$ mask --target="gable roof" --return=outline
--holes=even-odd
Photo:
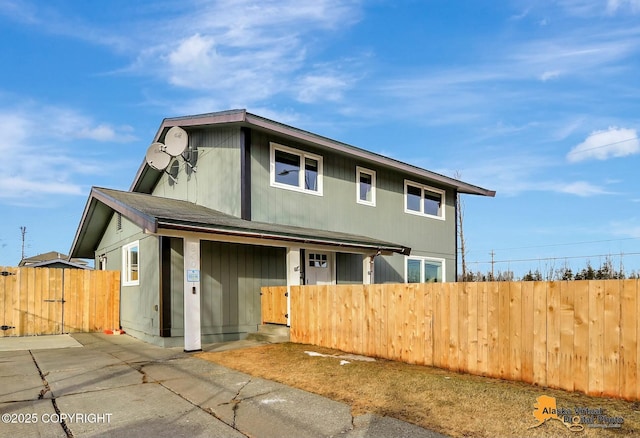
[[[87,262],[79,259],[69,259],[69,256],[56,251],[49,251],[51,252],[44,253],[29,257],[26,257],[21,260],[18,265],[19,267],[26,266],[33,267],[42,266],[56,262],[60,262],[75,267],[81,267],[86,268]]]
[[[119,213],[146,231],[157,234],[161,229],[189,231],[252,238],[354,248],[389,253],[393,252],[409,255],[411,249],[401,245],[381,241],[367,237],[344,233],[244,220],[221,212],[186,201],[160,197],[146,194],[93,187],[88,200],[70,252],[72,257],[92,258],[101,237],[104,233],[114,211]]]
[[[184,128],[223,125],[229,125],[249,128],[267,132],[307,144],[356,157],[363,160],[411,174],[421,178],[436,182],[443,186],[452,188],[461,193],[494,197],[495,192],[406,163],[309,132],[252,114],[243,109],[232,110],[191,116],[164,119],[154,138],[153,142],[161,141],[170,127],[179,126]],[[152,169],[144,159],[129,190],[136,192],[150,193],[163,173]]]

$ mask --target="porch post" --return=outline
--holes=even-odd
[[[363,257],[362,265],[363,273],[363,284],[372,284],[374,280],[373,264],[373,260],[374,256],[368,255]]]
[[[185,237],[184,240],[184,338],[184,352],[201,351],[200,295],[200,240],[192,237]]]
[[[287,248],[286,258],[287,280],[287,326],[290,326],[291,308],[291,295],[290,286],[295,286],[300,285],[301,265],[300,248]]]

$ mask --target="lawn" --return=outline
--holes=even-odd
[[[346,353],[321,347],[290,343],[282,343],[228,351],[199,353],[198,357],[259,377],[275,381],[349,404],[354,415],[369,413],[397,418],[441,433],[457,437],[486,437],[507,436],[530,437],[570,436],[591,437],[640,436],[640,403],[590,396],[495,379],[456,373],[430,367],[420,366],[385,360],[365,361],[338,357]],[[606,428],[586,427],[581,432],[571,431],[559,420],[549,420],[540,425],[534,414],[534,405],[540,396],[555,397],[558,408],[572,410],[576,408],[599,409],[602,416],[623,418],[624,422],[620,428]],[[325,354],[329,357],[309,355],[308,351]],[[594,413],[586,416],[598,421]]]

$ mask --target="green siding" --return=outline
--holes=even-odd
[[[202,335],[245,333],[256,330],[261,318],[260,288],[264,286],[286,285],[285,248],[255,246],[209,241],[201,241],[201,319]],[[182,331],[174,330],[171,335],[182,335]],[[174,311],[174,318],[183,318]]]
[[[413,255],[447,258],[446,276],[448,281],[453,281],[455,272],[455,195],[452,189],[445,190],[445,221],[411,214],[404,212],[404,179],[442,189],[431,182],[346,156],[321,150],[284,139],[255,132],[252,136],[252,219],[255,220],[358,234],[411,247]],[[323,156],[323,197],[270,186],[270,141],[279,144]],[[376,207],[363,205],[356,202],[356,165],[376,171]],[[404,257],[394,256],[387,259],[387,265],[376,271],[376,282],[404,281]]]
[[[117,229],[117,214],[114,214],[111,219],[96,251],[96,259],[103,254],[107,256],[107,269],[122,271],[122,246],[137,240],[139,241],[139,266],[140,280],[138,286],[121,286],[120,307],[120,322],[123,329],[156,336],[159,332],[159,314],[155,306],[159,304],[159,245],[157,237],[144,234],[139,227],[123,217],[121,222],[122,226],[120,230]]]
[[[337,284],[362,284],[363,280],[363,256],[358,254],[336,253],[336,280]]]
[[[165,173],[151,193],[157,196],[185,200],[236,216],[240,216],[240,130],[233,128],[218,128],[204,131],[200,130],[189,131],[189,143],[191,147],[196,147],[198,151],[198,158],[195,172],[187,172],[187,166],[181,157],[174,159],[179,162],[179,169],[175,182]]]

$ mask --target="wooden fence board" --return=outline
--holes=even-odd
[[[533,356],[534,334],[534,326],[533,317],[534,315],[533,282],[521,282],[521,364],[522,368],[521,373],[521,380],[528,383],[533,383]]]
[[[533,383],[542,386],[547,386],[547,294],[547,289],[548,283],[539,281],[533,282],[533,302],[534,308],[533,323],[534,327],[533,364]]]
[[[613,396],[618,393],[620,389],[620,384],[619,379],[620,327],[621,312],[620,305],[620,282],[617,281],[613,282],[605,282],[604,325],[604,365],[603,369],[604,381],[603,395]]]
[[[488,350],[487,371],[487,375],[493,377],[500,377],[500,368],[499,337],[499,325],[500,321],[499,308],[499,296],[498,283],[494,282],[486,283],[487,289],[487,306]]]
[[[589,388],[588,393],[595,395],[602,395],[604,388],[603,362],[604,350],[604,282],[595,280],[589,282],[589,346]]]
[[[621,396],[626,399],[634,399],[640,396],[638,392],[638,382],[637,378],[638,366],[638,303],[636,280],[624,280],[621,285],[621,293],[620,297],[621,305],[621,338],[620,363],[622,372],[620,376],[620,388]]]
[[[509,361],[510,357],[510,338],[512,337],[510,331],[510,285],[507,281],[498,283],[499,305],[499,322],[498,343],[499,365],[499,370],[498,377],[506,379],[510,378],[510,365]]]
[[[453,321],[458,320],[457,352],[458,354],[457,360],[458,370],[463,371],[468,371],[469,367],[469,298],[469,288],[463,284],[462,287],[456,287],[455,283],[451,283],[453,288],[453,295],[457,295],[458,311],[456,315],[452,313]]]
[[[559,387],[569,391],[573,391],[573,373],[574,335],[574,294],[574,282],[564,281],[559,282],[560,292],[560,305],[559,309],[560,325],[559,370]]]
[[[488,288],[487,283],[477,283],[478,301],[478,330],[478,373],[481,375],[488,375],[488,347],[489,343],[488,324]]]
[[[588,362],[589,352],[589,340],[590,336],[589,331],[589,290],[588,285],[581,281],[574,284],[574,334],[573,357],[573,372],[574,390],[584,392],[588,392],[589,382],[589,366]]]
[[[474,374],[478,374],[478,298],[478,283],[470,282],[463,286],[467,294],[467,335],[466,344],[468,349],[466,355],[467,357],[465,366],[465,370]]]
[[[522,288],[521,283],[509,283],[509,337],[509,366],[508,375],[510,380],[521,380],[522,376]]]
[[[547,289],[547,385],[553,388],[559,388],[560,382],[560,321],[561,314],[560,309],[560,282],[550,282]]]

